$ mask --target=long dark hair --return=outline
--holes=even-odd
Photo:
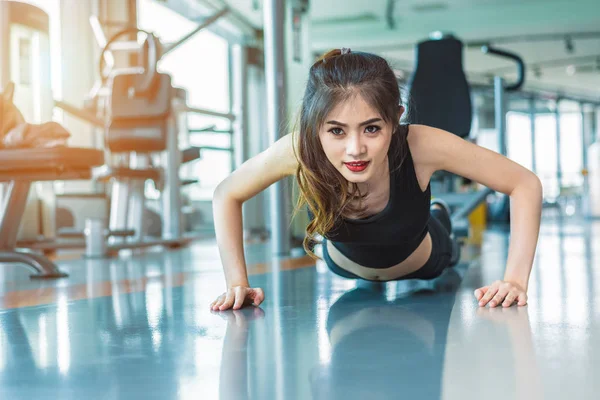
[[[363,212],[362,201],[367,194],[360,191],[357,184],[348,182],[328,160],[321,145],[318,133],[329,113],[339,104],[358,94],[372,107],[379,112],[384,121],[394,126],[391,145],[396,153],[388,155],[396,160],[403,160],[405,152],[405,131],[399,128],[398,113],[402,103],[397,79],[388,62],[380,56],[363,52],[353,52],[343,49],[334,49],[321,56],[310,69],[309,76],[299,115],[299,120],[294,131],[294,141],[297,145],[296,154],[299,164],[296,175],[300,192],[295,210],[297,213],[306,204],[313,215],[313,220],[307,226],[303,246],[307,253],[316,260],[313,250],[317,235],[325,236],[341,218],[357,212]],[[352,204],[353,200],[358,200],[358,207]]]

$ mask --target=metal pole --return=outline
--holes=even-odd
[[[127,215],[127,225],[126,229],[135,231],[134,235],[127,237],[126,242],[135,243],[143,242],[145,237],[145,231],[144,216],[146,207],[145,188],[145,180],[139,179],[132,179],[129,183],[129,191]],[[147,169],[150,165],[150,156],[147,154],[132,152],[130,156],[130,162],[129,167],[133,169]],[[169,209],[163,206],[164,211],[163,218],[163,229],[167,222]],[[168,197],[169,193],[166,189],[161,195]]]
[[[163,185],[161,196],[163,224],[162,225],[162,231],[163,239],[180,239],[183,233],[182,214],[181,182],[179,174],[181,163],[181,152],[179,148],[179,143],[178,120],[179,116],[177,112],[172,112],[167,121],[166,127],[167,143],[167,149],[162,155],[163,159],[164,177]],[[186,99],[179,99],[171,102],[182,102]]]
[[[580,103],[581,126],[582,144],[582,168],[587,170],[588,166],[588,159],[586,150],[591,141],[587,141],[589,136],[591,140],[590,122],[588,117],[588,113],[586,111],[584,103]]]
[[[231,60],[230,65],[231,75],[231,106],[232,112],[236,117],[232,124],[232,129],[233,133],[231,146],[234,150],[232,159],[232,165],[233,169],[238,168],[248,157],[246,149],[246,137],[245,137],[247,118],[247,106],[246,102],[248,81],[247,66],[246,48],[240,45],[232,45],[230,49]]]
[[[494,79],[494,90],[495,112],[495,121],[498,137],[498,152],[503,155],[507,156],[506,131],[506,98],[504,88],[504,79],[497,75]]]
[[[282,135],[281,131],[285,117],[286,100],[285,71],[284,32],[285,8],[285,0],[265,0],[263,5],[264,11],[264,38],[265,60],[265,71],[267,91],[268,124],[269,140],[270,145],[276,142]],[[288,217],[286,212],[287,194],[287,185],[285,179],[273,184],[270,190],[270,210],[272,252],[276,255],[287,255],[290,251],[290,237]]]
[[[244,90],[240,89],[241,81],[235,81],[239,73],[236,63],[237,62],[234,58],[236,54],[235,53],[233,44],[228,44],[228,51],[228,86],[229,108],[230,113],[235,114],[236,101],[235,96],[237,91]],[[236,155],[239,151],[235,141],[236,137],[235,136],[236,132],[233,130],[237,128],[239,134],[239,125],[232,122],[229,126],[229,129],[232,133],[229,138],[229,147],[231,148],[230,161],[230,168],[232,172],[237,168],[236,161]]]
[[[559,112],[561,98],[557,98],[556,103],[555,113],[556,133],[556,149],[557,155],[556,153],[557,163],[557,178],[559,193],[562,186],[562,179],[563,173],[562,175],[561,144],[561,140],[560,133],[561,135],[560,124],[560,110]]]
[[[588,155],[588,147],[592,142],[591,120],[592,114],[585,111],[585,103],[580,103],[581,123],[582,145],[582,171],[583,183],[582,206],[582,214],[587,217],[590,213],[589,206],[589,179],[588,172],[589,168]]]
[[[232,133],[230,137],[233,151],[231,157],[231,163],[232,171],[240,167],[249,157],[247,143],[252,140],[249,136],[250,131],[248,123],[248,118],[249,114],[247,101],[248,95],[248,69],[247,48],[244,46],[235,44],[230,46],[230,72],[231,108],[232,112],[236,117],[231,125]],[[246,201],[243,205],[243,212],[242,212],[244,232],[250,231],[251,222],[251,218],[255,218],[251,204]]]
[[[94,36],[98,45],[101,49],[105,47],[108,41],[105,34],[97,15],[92,15],[89,19],[90,25]],[[111,51],[106,51],[104,55],[104,59],[106,62],[108,68],[112,69],[115,64],[115,60],[113,55]]]
[[[600,140],[600,108],[596,107],[595,106],[592,112],[592,127],[591,125],[592,133],[592,143],[596,142]]]
[[[23,216],[25,212],[27,202],[27,198],[31,187],[31,182],[27,181],[15,181],[7,182],[8,188],[2,197],[2,204],[0,204],[0,250],[14,250],[17,243],[17,239]]]
[[[235,121],[236,116],[230,113],[223,113],[207,109],[200,108],[188,106],[187,104],[181,104],[177,103],[179,104],[174,105],[174,110],[178,112],[184,112],[212,116],[227,119],[231,121]]]
[[[164,51],[161,55],[161,58],[178,47],[185,42],[202,30],[206,28],[218,20],[225,15],[230,11],[227,6],[222,9],[211,16],[205,19],[199,26],[183,37],[176,42],[170,45]]]
[[[537,170],[536,149],[536,116],[535,101],[535,97],[531,96],[529,100],[530,112],[531,135],[532,157],[532,170],[535,174]]]

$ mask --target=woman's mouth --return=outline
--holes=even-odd
[[[371,162],[367,161],[362,161],[364,162],[350,162],[344,163],[349,170],[353,172],[361,172],[365,170],[369,164]]]

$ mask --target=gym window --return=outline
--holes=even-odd
[[[229,64],[229,45],[226,40],[208,30],[202,30],[159,62],[159,71],[171,74],[173,85],[187,90],[188,106],[226,113],[230,111]],[[198,179],[199,183],[191,185],[186,191],[192,200],[211,200],[217,184],[232,172],[233,157],[231,152],[214,150],[203,150],[202,159],[182,167],[182,178]],[[184,36],[199,25],[187,19],[166,7],[151,0],[138,0],[138,27],[155,33],[163,43],[172,43]],[[232,148],[231,134],[207,131],[180,135],[180,140],[186,146],[209,146],[225,148]],[[228,120],[191,113],[187,115],[189,130],[201,130],[209,127],[217,131],[231,131],[231,124]]]

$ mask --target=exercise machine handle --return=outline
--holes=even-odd
[[[517,72],[518,76],[516,82],[505,87],[505,91],[516,91],[520,89],[524,83],[525,79],[525,64],[522,58],[516,54],[503,50],[498,49],[493,47],[489,45],[483,45],[481,49],[483,53],[488,54],[493,54],[505,58],[511,59],[517,63]]]
[[[160,57],[159,52],[160,50],[157,38],[150,32],[137,28],[127,28],[117,33],[107,41],[100,54],[99,71],[102,84],[106,83],[109,75],[104,72],[105,62],[104,55],[109,50],[111,45],[121,37],[127,34],[145,33],[146,38],[142,47],[144,59],[142,61],[145,65],[141,66],[144,68],[144,78],[141,84],[137,84],[136,90],[140,92],[147,92],[157,76],[157,63]]]

